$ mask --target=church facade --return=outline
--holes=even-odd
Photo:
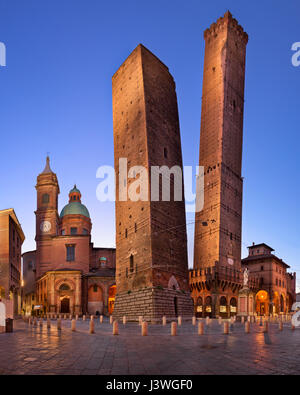
[[[23,254],[24,287],[26,291],[23,296],[23,310],[27,315],[36,310],[40,313],[91,314],[112,314],[114,306],[114,299],[116,291],[115,278],[115,248],[96,248],[91,241],[91,235],[92,223],[88,209],[81,203],[81,193],[75,185],[69,194],[69,203],[58,213],[58,196],[60,192],[57,176],[51,170],[48,156],[45,169],[37,178],[36,188],[37,192],[36,229],[36,250]]]

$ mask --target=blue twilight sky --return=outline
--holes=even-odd
[[[296,271],[300,281],[299,242],[299,150],[299,117],[300,67],[293,67],[291,61],[292,54],[291,47],[294,42],[300,42],[300,4],[298,0],[279,1],[275,0],[246,1],[236,0],[216,0],[212,2],[197,0],[117,0],[113,2],[97,0],[0,0],[0,41],[5,43],[7,50],[7,67],[0,67],[0,118],[1,144],[0,167],[0,208],[14,207],[26,235],[23,251],[34,249],[36,196],[34,188],[37,174],[43,170],[46,153],[50,152],[52,169],[58,174],[61,191],[59,203],[60,209],[67,203],[68,192],[76,181],[82,193],[83,203],[88,207],[93,221],[93,240],[97,246],[114,246],[114,203],[100,203],[96,197],[96,169],[102,165],[113,165],[113,143],[111,89],[111,77],[118,67],[138,44],[142,43],[158,56],[169,68],[176,81],[179,106],[184,165],[197,166],[198,160],[204,47],[203,31],[229,9],[249,35],[246,68],[244,143],[243,159],[244,193],[243,232],[243,257],[247,252],[246,246],[254,241],[270,244],[283,259]],[[192,265],[193,225],[188,225],[190,265]],[[187,220],[192,221],[194,216],[189,214]]]

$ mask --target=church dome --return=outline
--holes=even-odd
[[[61,218],[62,218],[67,215],[81,215],[90,218],[90,215],[88,209],[81,202],[81,192],[77,189],[76,184],[73,189],[69,192],[69,204],[66,205],[61,212],[60,217]]]
[[[71,202],[64,207],[61,212],[60,217],[61,218],[67,215],[82,215],[88,218],[90,218],[90,215],[88,209],[82,203],[78,202]]]

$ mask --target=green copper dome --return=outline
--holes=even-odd
[[[88,218],[90,218],[90,215],[88,209],[84,205],[77,201],[73,201],[75,202],[71,202],[65,206],[61,212],[60,217],[61,218],[67,215],[82,215]]]
[[[75,184],[73,189],[69,192],[69,194],[76,193],[77,193],[81,194],[80,190],[77,188],[76,184]]]

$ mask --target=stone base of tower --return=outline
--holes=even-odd
[[[148,288],[129,292],[120,293],[116,295],[113,316],[114,319],[121,320],[123,316],[126,316],[127,321],[138,321],[140,316],[145,320],[152,323],[161,323],[163,316],[166,316],[169,320],[174,319],[179,316],[189,318],[193,316],[193,300],[188,292],[184,293],[183,292],[169,289],[153,288]]]

